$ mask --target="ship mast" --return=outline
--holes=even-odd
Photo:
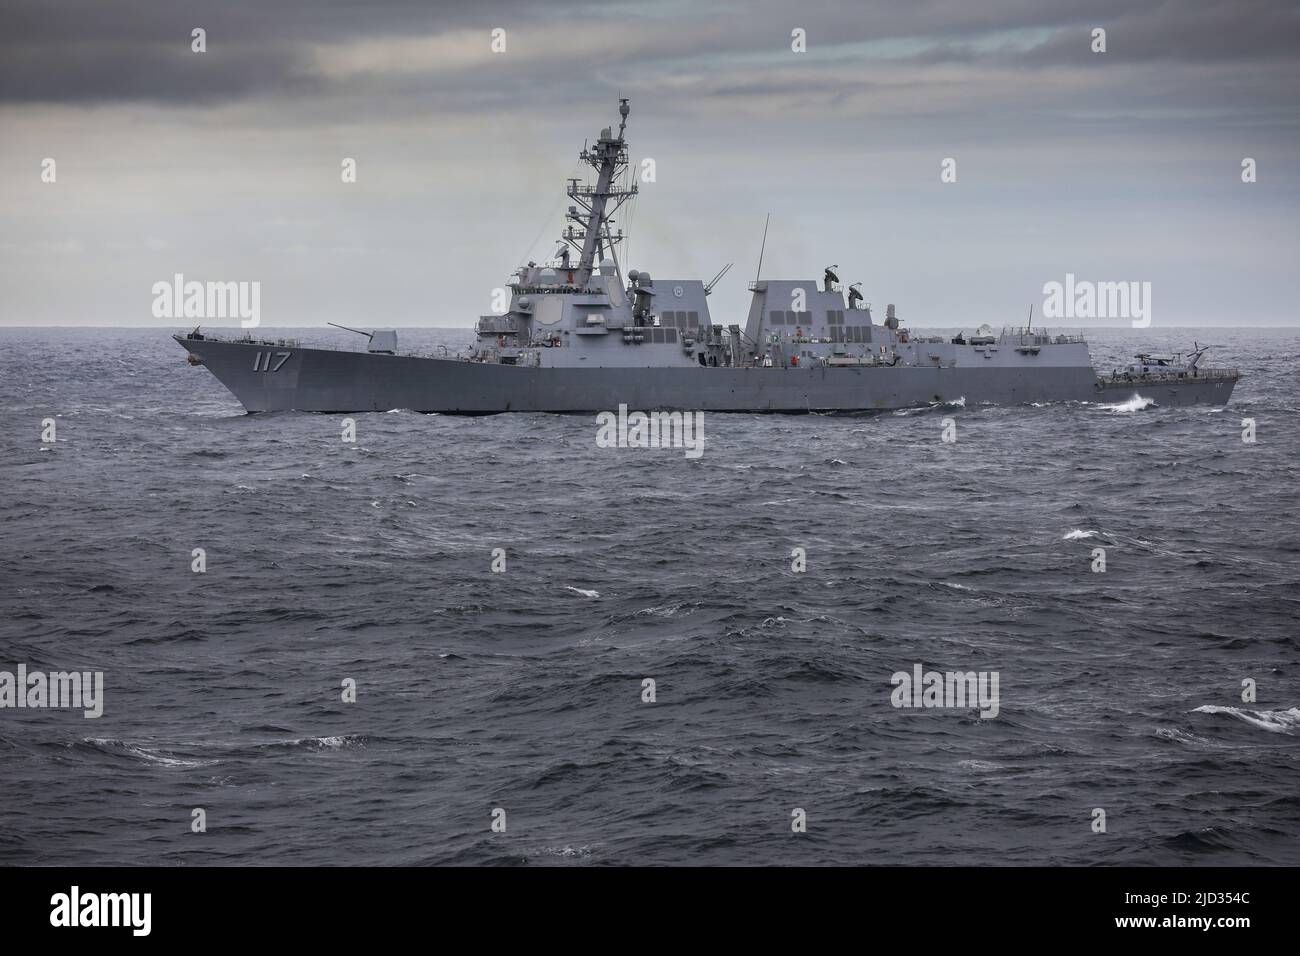
[[[619,188],[619,179],[628,167],[627,144],[623,136],[629,111],[628,100],[621,97],[619,110],[621,118],[617,138],[610,127],[604,129],[593,148],[584,148],[578,157],[597,172],[596,186],[579,185],[577,178],[569,180],[568,195],[578,206],[570,206],[566,218],[579,225],[567,227],[562,237],[567,244],[580,251],[576,280],[578,288],[585,288],[596,264],[598,254],[603,256],[606,246],[612,258],[615,244],[624,238],[621,229],[616,233],[611,229],[613,213],[628,199],[637,194],[637,184],[633,181],[628,189]]]

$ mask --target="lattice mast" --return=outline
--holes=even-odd
[[[593,147],[584,147],[578,158],[597,171],[596,185],[581,185],[578,179],[569,180],[568,196],[578,205],[569,207],[566,218],[577,225],[568,225],[562,236],[563,241],[580,252],[575,284],[584,289],[597,263],[606,256],[606,248],[610,258],[615,258],[614,246],[624,238],[622,230],[613,231],[613,214],[629,199],[637,194],[637,184],[633,181],[628,188],[620,188],[619,184],[628,166],[628,155],[624,132],[629,111],[628,99],[621,97],[619,111],[621,119],[616,138],[611,128],[606,127]]]

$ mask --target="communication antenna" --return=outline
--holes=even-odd
[[[708,295],[717,283],[732,267],[735,263],[729,263],[705,285],[704,290],[705,295]]]
[[[1032,323],[1033,303],[1031,302],[1029,309],[1028,323],[1027,328],[1027,332],[1032,330]]]
[[[768,228],[770,221],[770,213],[768,213],[766,218],[759,258],[755,281],[756,283],[761,275],[762,263],[765,251],[765,245]]]

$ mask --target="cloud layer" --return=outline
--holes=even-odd
[[[2,324],[147,324],[150,284],[179,270],[199,278],[262,280],[267,322],[470,325],[520,259],[551,251],[577,149],[613,119],[617,95],[631,97],[633,155],[654,157],[658,174],[631,212],[631,264],[661,274],[709,276],[728,260],[751,272],[764,214],[774,213],[766,270],[809,277],[834,260],[919,325],[947,326],[1019,317],[1044,284],[1069,272],[1102,280],[1153,281],[1156,324],[1293,321],[1294,223],[1300,210],[1300,9],[1284,2],[1089,3],[941,0],[903,4],[667,3],[642,4],[349,2],[338,0],[10,3],[0,13],[0,193],[8,217],[0,275],[11,294],[0,313]],[[741,279],[714,294],[715,319],[734,322],[747,306]],[[342,158],[357,159],[358,183],[340,183]],[[1259,182],[1240,182],[1242,158],[1258,160]],[[956,158],[958,182],[940,184],[940,161]],[[57,159],[58,182],[41,183],[40,161]],[[207,53],[190,52],[193,28],[206,30]],[[506,30],[506,53],[491,52],[492,29]],[[1106,53],[1092,53],[1092,30],[1106,29]],[[808,52],[791,52],[794,29],[805,31]]]

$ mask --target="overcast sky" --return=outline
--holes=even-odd
[[[578,149],[617,119],[617,96],[632,100],[628,134],[634,159],[654,158],[657,176],[618,225],[631,230],[629,265],[662,278],[709,278],[730,260],[737,264],[710,298],[714,322],[743,322],[765,214],[773,214],[763,271],[766,278],[817,278],[833,262],[846,283],[860,280],[879,317],[888,301],[915,328],[1019,322],[1050,280],[1150,281],[1152,326],[1296,324],[1300,210],[1300,5],[1282,0],[1100,0],[915,0],[897,3],[683,2],[416,2],[412,0],[156,0],[0,0],[0,325],[183,325],[151,316],[152,285],[179,272],[196,281],[260,281],[263,325],[471,326],[519,263],[554,251]],[[357,159],[357,183],[341,182],[342,158]],[[206,29],[207,53],[191,52],[193,28]],[[1256,159],[1258,182],[1242,183],[1244,157]],[[956,159],[957,182],[940,182],[944,158]],[[492,29],[506,30],[506,52],[490,51]],[[41,182],[44,158],[56,160],[57,182]],[[1106,53],[1091,52],[1095,27],[1106,29]],[[807,52],[791,51],[794,29],[806,31]]]

